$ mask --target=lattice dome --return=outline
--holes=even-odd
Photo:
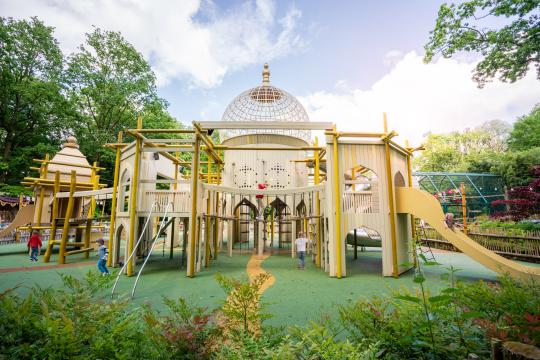
[[[222,121],[246,121],[250,122],[255,121],[262,122],[267,121],[286,122],[308,122],[309,118],[304,108],[296,98],[290,94],[276,87],[270,85],[269,80],[270,73],[268,67],[265,63],[263,73],[263,85],[245,91],[236,97],[227,107],[222,117]],[[228,138],[241,135],[266,133],[287,135],[299,138],[309,143],[311,139],[311,132],[307,130],[273,130],[264,129],[252,130],[234,129],[223,133],[223,138]]]

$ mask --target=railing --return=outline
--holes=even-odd
[[[171,203],[172,209],[171,207],[170,212],[189,212],[191,208],[190,198],[191,198],[189,191],[158,190],[157,190],[151,191],[146,191],[146,201],[142,208],[142,211],[150,211],[152,204],[156,203],[155,212],[164,212],[168,204]]]
[[[375,192],[371,191],[362,191],[350,192],[348,191],[343,194],[343,213],[379,213],[379,205],[377,197]]]
[[[540,237],[535,237],[507,234],[509,233],[503,233],[502,229],[488,229],[476,227],[471,227],[468,232],[468,236],[482,246],[502,256],[513,258],[518,258],[525,261],[540,262]],[[421,240],[428,243],[431,247],[453,251],[458,251],[452,244],[445,239],[434,229],[425,225],[425,238],[421,229],[417,232],[422,236]]]

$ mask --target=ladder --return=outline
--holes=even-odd
[[[429,261],[434,261],[436,260],[429,243],[426,231],[425,230],[425,225],[423,221],[420,221],[420,226],[421,234],[417,234],[418,248],[421,254]]]

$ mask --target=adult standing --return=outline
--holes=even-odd
[[[295,241],[295,244],[298,256],[299,261],[298,262],[298,268],[303,270],[305,267],[305,262],[306,248],[308,241],[309,240],[305,237],[305,233],[301,232],[299,232],[298,237]]]

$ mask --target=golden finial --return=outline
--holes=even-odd
[[[270,74],[269,67],[268,63],[265,63],[264,66],[262,74],[263,78],[263,85],[269,85],[269,80]]]

